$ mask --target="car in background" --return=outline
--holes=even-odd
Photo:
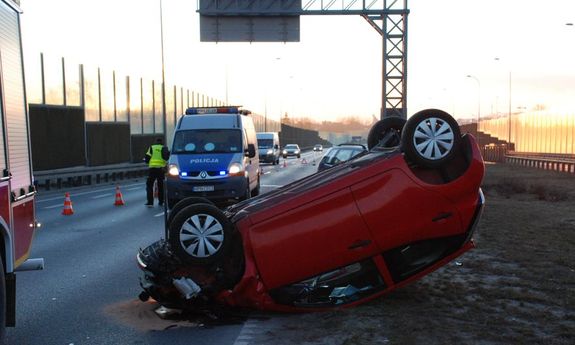
[[[282,153],[283,158],[287,158],[289,156],[297,156],[297,158],[300,158],[301,156],[301,151],[298,144],[287,144],[284,148],[283,152]]]
[[[354,306],[395,290],[438,269],[474,247],[473,235],[482,212],[484,199],[480,186],[484,175],[484,163],[476,141],[470,133],[462,135],[455,119],[441,110],[429,109],[413,115],[409,120],[384,118],[374,125],[368,139],[369,151],[359,157],[221,210],[206,200],[195,198],[182,200],[167,214],[166,237],[139,251],[137,261],[142,271],[140,300],[147,301],[150,297],[165,307],[195,311],[220,310],[222,306],[245,307],[274,311],[313,311]]]
[[[323,150],[323,146],[321,144],[317,144],[313,147],[313,151],[322,152]]]
[[[332,167],[336,165],[349,160],[362,154],[368,152],[367,148],[363,145],[359,144],[354,144],[351,143],[347,144],[341,144],[333,147],[325,154],[321,160],[318,165],[318,172]]]

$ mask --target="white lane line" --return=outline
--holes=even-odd
[[[283,186],[281,185],[266,185],[262,184],[261,187],[272,188],[279,188]]]
[[[111,197],[111,194],[106,194],[104,195],[100,195],[92,197],[92,199],[98,199],[106,197]]]
[[[141,187],[134,187],[132,188],[127,188],[126,190],[130,191],[137,190],[141,190]]]
[[[59,205],[55,205],[44,207],[42,208],[44,209],[51,209],[59,207],[63,207],[63,203],[62,205],[58,204]]]
[[[110,190],[115,190],[115,186],[111,186],[107,188],[103,188],[95,190],[83,192],[75,193],[70,193],[72,197],[73,196],[79,196],[91,194],[95,193],[99,193]],[[36,204],[44,202],[47,202],[56,200],[60,200],[64,197],[62,196],[57,196],[59,197],[54,197],[40,200],[36,197]],[[133,184],[122,186],[125,187],[142,186],[146,184],[144,183],[136,183],[138,184]]]
[[[162,212],[160,213],[153,216],[155,217],[159,217],[164,215],[164,212]]]

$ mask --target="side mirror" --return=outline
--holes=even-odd
[[[255,145],[253,144],[248,144],[248,149],[246,153],[246,157],[247,156],[250,158],[254,158],[256,155]]]

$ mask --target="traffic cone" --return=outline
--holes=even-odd
[[[119,186],[116,186],[115,202],[114,205],[117,206],[121,206],[125,205],[124,200],[123,202],[123,197],[121,192]]]
[[[301,164],[308,164],[307,160],[305,159],[307,158],[303,158],[301,162]]]
[[[283,166],[285,169],[287,166],[287,162],[285,158],[284,157]]]
[[[65,196],[64,207],[62,213],[62,215],[71,215],[75,212],[73,212],[72,203],[70,198],[70,194],[67,192],[66,191]]]
[[[158,199],[158,190],[157,181],[154,181],[153,190],[153,195],[154,199]]]

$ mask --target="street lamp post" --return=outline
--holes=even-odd
[[[164,48],[164,43],[163,20],[163,15],[162,0],[159,1],[160,8],[160,16],[161,50],[161,62],[162,66],[161,70],[162,76],[162,108],[163,120],[162,125],[163,123],[164,139],[164,143],[167,143],[167,123],[166,119],[167,115],[166,110],[166,98],[165,71]]]

